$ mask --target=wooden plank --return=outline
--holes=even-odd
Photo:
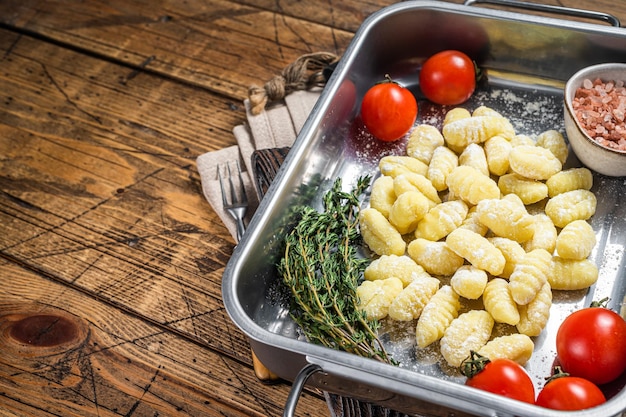
[[[26,3],[15,0],[0,1],[0,22],[9,27],[30,32],[144,70],[168,75],[182,81],[198,85],[241,102],[246,96],[248,86],[263,83],[281,72],[283,68],[304,53],[326,51],[341,55],[364,19],[372,13],[395,2],[391,0],[350,1],[329,3],[324,0],[306,2],[291,0],[278,3],[271,0],[212,1],[210,6],[201,0],[184,2],[105,0],[75,3],[70,9],[62,0],[34,0]],[[612,13],[626,23],[626,5],[608,0],[599,0],[592,3],[587,0],[547,0],[543,3]],[[462,3],[462,0],[445,0],[454,3]]]
[[[27,2],[11,1],[0,2],[0,20],[7,26],[35,33],[61,43],[85,50],[97,55],[162,74],[200,86],[240,101],[247,97],[247,86],[268,80],[303,53],[325,51],[341,54],[351,39],[352,33],[270,11],[223,0],[215,0],[208,4],[201,0],[193,0],[186,2],[104,0],[74,3],[71,8],[61,0],[40,0]],[[312,4],[311,13],[316,10]]]
[[[4,55],[0,94],[0,156],[0,225],[0,250],[4,256],[116,305],[246,362],[250,361],[246,340],[226,315],[221,299],[221,275],[234,247],[231,236],[203,197],[194,163],[197,155],[235,142],[229,128],[240,122],[241,110],[232,110],[228,100],[209,95],[204,91],[144,74],[123,85],[118,82],[127,69],[29,38],[2,31],[0,35],[0,56]]]
[[[85,294],[44,278],[0,257],[1,283],[0,294],[0,415],[50,415],[86,417],[175,415],[179,416],[250,417],[281,416],[289,388],[287,384],[265,385],[258,381],[249,367],[140,319],[120,311]],[[304,393],[298,402],[298,416],[328,416],[328,410],[322,398]]]

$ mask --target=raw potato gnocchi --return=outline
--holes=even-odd
[[[421,238],[417,238],[410,242],[407,248],[408,255],[428,272],[433,275],[440,276],[451,276],[457,269],[463,265],[464,261],[462,257],[458,255],[447,246],[445,242],[439,241],[436,242]]]
[[[534,344],[531,338],[525,334],[517,333],[497,337],[491,340],[478,350],[478,354],[486,357],[493,361],[493,360],[502,358],[512,360],[523,366],[531,358],[534,348]]]
[[[382,158],[379,162],[379,169],[382,174],[394,177],[404,173],[415,173],[425,175],[427,171],[428,167],[426,164],[415,158],[407,156],[398,156],[390,155]]]
[[[500,197],[500,190],[496,182],[486,175],[471,166],[460,166],[453,169],[446,179],[447,186],[452,193],[468,203],[472,205],[477,205],[481,200],[488,199],[496,199]]]
[[[408,286],[413,280],[424,275],[426,273],[424,269],[410,258],[406,256],[388,255],[383,255],[374,260],[368,265],[364,271],[364,279],[372,281],[386,279],[392,277],[399,278],[402,282],[404,287]]]
[[[520,305],[525,305],[532,301],[543,286],[548,280],[552,265],[552,255],[543,249],[536,249],[527,253],[524,257],[519,261],[509,279],[512,296],[516,303]]]
[[[488,274],[483,270],[470,265],[464,265],[457,269],[451,278],[450,284],[456,293],[463,297],[471,300],[480,298],[483,294],[486,285],[488,281]]]
[[[469,209],[467,205],[462,200],[454,200],[441,203],[426,213],[418,224],[415,236],[427,239],[433,241],[437,241],[447,236],[449,233],[458,228],[466,217]]]
[[[509,163],[512,171],[530,179],[541,180],[547,180],[553,175],[561,171],[562,165],[558,158],[548,149],[533,145],[521,145],[513,148],[509,155]]]
[[[458,316],[461,306],[459,296],[450,286],[446,285],[441,287],[430,299],[424,308],[418,320],[416,327],[416,340],[417,344],[420,348],[424,348],[440,339],[452,321]]]
[[[518,324],[520,317],[517,305],[513,297],[509,286],[509,282],[502,278],[495,278],[488,282],[485,288],[483,296],[483,301],[486,311],[490,313],[494,320],[499,323],[505,323],[514,326]]]
[[[477,208],[479,220],[498,236],[505,237],[521,243],[530,240],[533,236],[534,232],[533,223],[533,218],[527,211],[523,204],[519,204],[506,198],[501,199],[493,198],[489,198],[478,201]]]
[[[408,191],[399,195],[394,203],[390,208],[388,220],[400,234],[405,234],[414,231],[424,216],[429,212],[430,204],[428,198],[418,191]]]
[[[575,290],[589,287],[598,279],[598,269],[588,258],[596,243],[595,233],[587,221],[595,212],[597,202],[591,190],[594,177],[587,168],[562,169],[569,154],[563,134],[550,129],[534,138],[523,133],[517,134],[508,119],[489,107],[480,106],[471,113],[465,108],[454,108],[446,113],[441,132],[431,125],[417,125],[408,139],[405,156],[384,156],[379,162],[380,177],[372,185],[370,204],[376,213],[367,213],[359,220],[364,241],[379,257],[366,268],[364,275],[367,281],[393,280],[396,290],[378,291],[370,300],[372,317],[387,316],[390,320],[415,321],[417,349],[425,348],[438,341],[441,355],[450,366],[458,366],[469,354],[468,346],[491,359],[504,357],[523,364],[530,360],[534,347],[531,337],[539,336],[548,322],[554,290]],[[398,280],[404,289],[398,291]]]
[[[458,166],[458,156],[450,149],[444,146],[441,146],[435,149],[431,162],[427,169],[427,178],[430,179],[433,185],[439,192],[447,189],[447,178],[452,171]]]
[[[498,135],[508,138],[513,138],[515,134],[514,129],[508,119],[497,115],[486,115],[484,116],[473,116],[469,118],[464,118],[448,123],[444,123],[442,133],[446,143],[452,147],[459,147],[464,148],[472,143],[482,143],[491,138]]]
[[[520,197],[520,198],[525,205],[533,204],[542,200],[548,197],[548,186],[543,182],[527,178],[515,173],[510,173],[500,176],[498,182],[498,186],[503,194],[514,194]]]
[[[552,290],[548,281],[542,287],[534,298],[528,304],[518,306],[520,317],[520,319],[516,327],[519,333],[524,334],[531,337],[538,336],[545,327],[549,318],[550,313],[550,309],[552,305]]]
[[[356,293],[359,304],[359,308],[366,313],[368,319],[377,320],[385,318],[388,313],[389,307],[395,298],[400,294],[403,289],[403,285],[401,280],[394,277],[373,281],[364,281],[356,288]]]
[[[587,288],[592,285],[597,281],[599,273],[597,266],[588,259],[579,260],[565,259],[556,255],[552,260],[552,270],[548,277],[549,282],[552,288],[556,290],[578,290]]]
[[[583,189],[578,189],[559,194],[549,200],[545,207],[545,212],[551,219],[555,226],[562,228],[568,224],[575,220],[587,220],[595,213],[597,202],[595,195],[590,191]]]
[[[494,320],[488,312],[483,310],[471,310],[460,315],[455,319],[451,323],[445,330],[440,342],[440,349],[443,357],[450,366],[459,367],[464,360],[470,355],[470,351],[477,351],[485,345],[491,336],[494,324]]]
[[[493,275],[499,275],[503,270],[506,263],[506,260],[500,251],[486,238],[468,229],[458,228],[449,234],[446,239],[447,246],[455,253],[459,256],[467,260],[469,263],[478,268],[486,271]]]
[[[401,321],[409,321],[419,318],[423,309],[431,298],[437,291],[440,285],[440,281],[424,272],[418,276],[399,293],[389,306],[388,314],[391,319]]]
[[[444,146],[444,138],[438,129],[432,125],[422,124],[415,127],[409,137],[407,145],[406,154],[417,159],[426,164],[429,164],[432,158],[435,149],[440,146]]]
[[[554,175],[547,180],[546,183],[548,190],[549,198],[566,192],[581,189],[590,190],[593,184],[593,177],[591,171],[586,168],[583,167],[579,168],[573,168],[562,171]]]
[[[394,189],[394,179],[389,176],[380,176],[372,183],[370,199],[370,207],[379,211],[384,217],[388,217],[392,206],[396,199],[396,193]]]
[[[564,227],[559,234],[556,240],[556,249],[559,256],[566,259],[581,260],[585,259],[589,257],[596,243],[596,236],[594,231],[590,224],[584,220],[575,220]]]
[[[401,235],[378,210],[371,208],[362,209],[359,215],[359,221],[360,231],[364,241],[370,249],[379,255],[404,255],[406,248],[406,244]]]

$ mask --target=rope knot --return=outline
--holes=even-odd
[[[248,91],[248,96],[251,106],[251,113],[257,115],[263,111],[268,103],[282,99],[287,95],[295,91],[309,89],[315,86],[323,85],[325,81],[322,72],[324,68],[337,61],[338,57],[334,54],[325,52],[319,52],[317,53],[305,54],[296,59],[292,64],[283,69],[282,73],[274,77],[265,83],[263,87],[255,86],[251,86]]]

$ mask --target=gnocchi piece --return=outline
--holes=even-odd
[[[488,239],[470,230],[459,228],[450,233],[447,237],[445,242],[450,249],[459,256],[465,259],[472,265],[493,275],[498,275],[503,271],[506,261],[500,250],[495,247]]]
[[[388,220],[396,229],[401,234],[406,234],[415,231],[418,224],[429,211],[430,205],[430,200],[425,197],[420,191],[409,191],[399,195],[390,210]]]
[[[487,140],[484,144],[484,148],[489,169],[492,174],[499,176],[506,174],[509,169],[509,156],[512,146],[509,140],[501,136],[497,135]]]
[[[506,262],[503,271],[498,275],[508,279],[519,261],[525,256],[526,252],[520,244],[514,240],[502,237],[495,236],[487,238],[494,246],[500,250],[504,257]]]
[[[549,130],[539,134],[536,141],[536,145],[547,149],[551,151],[559,160],[564,165],[568,157],[568,147],[566,142],[562,134],[555,130]]]
[[[453,200],[444,202],[434,207],[428,211],[417,225],[415,236],[427,239],[433,241],[438,241],[460,226],[465,218],[469,210],[466,204],[460,200]]]
[[[398,277],[402,282],[404,287],[408,286],[416,278],[427,274],[425,270],[408,256],[387,255],[383,255],[373,261],[364,269],[364,278],[371,281],[384,279],[392,277]]]
[[[531,240],[524,242],[524,250],[529,252],[535,249],[544,249],[550,253],[554,252],[556,245],[556,241],[558,233],[556,228],[550,217],[543,213],[538,213],[532,216],[534,220],[533,227],[533,236]]]
[[[488,358],[492,361],[496,359],[509,359],[521,365],[525,365],[531,357],[534,350],[534,344],[531,338],[525,334],[515,333],[497,337],[491,340],[478,350],[478,354]]]
[[[500,197],[500,191],[495,181],[488,176],[483,174],[473,167],[467,166],[458,166],[448,175],[446,182],[449,189],[454,195],[472,205],[476,205],[480,201],[486,199],[496,199]]]
[[[557,195],[548,200],[545,207],[545,212],[551,219],[556,227],[563,228],[568,224],[575,220],[587,220],[595,213],[597,202],[595,195],[590,191],[582,189],[568,191]]]
[[[478,107],[472,112],[472,117],[487,116],[494,116],[503,117],[501,113],[500,113],[494,109],[484,105],[482,105]]]
[[[532,145],[521,145],[513,147],[509,155],[509,163],[512,171],[530,179],[539,180],[547,180],[553,175],[561,171],[562,165],[556,156],[548,149]]]
[[[388,314],[391,319],[401,321],[410,321],[419,318],[424,308],[430,299],[437,291],[440,285],[440,281],[425,272],[418,276],[396,296],[389,307]]]
[[[470,265],[463,265],[454,273],[449,283],[456,293],[465,298],[470,299],[479,299],[483,293],[488,280],[488,274],[483,270]]]
[[[464,165],[471,166],[475,168],[484,175],[489,176],[490,172],[487,161],[485,153],[483,147],[474,143],[467,146],[462,152],[459,156],[459,165]]]
[[[520,318],[517,305],[513,299],[508,282],[502,278],[494,278],[488,282],[485,288],[483,296],[483,301],[486,311],[490,313],[494,320],[499,323],[504,323],[515,326],[519,322]]]
[[[526,305],[534,298],[548,280],[552,264],[552,255],[543,249],[535,249],[524,256],[517,264],[509,279],[509,283],[512,296],[516,303],[520,305]]]
[[[406,173],[398,176],[393,179],[393,187],[396,197],[407,191],[419,191],[430,200],[432,201],[431,207],[437,204],[442,203],[437,190],[429,179],[422,175],[413,173]]]
[[[559,256],[566,259],[582,260],[589,257],[596,243],[596,236],[594,231],[590,224],[584,220],[574,220],[563,228],[556,239],[556,249]]]
[[[364,281],[357,287],[356,292],[359,309],[365,312],[368,319],[375,320],[379,320],[385,318],[388,314],[389,307],[394,299],[400,294],[403,289],[402,281],[398,278],[392,277],[387,279],[372,281]]]
[[[521,243],[531,239],[534,233],[533,222],[533,218],[527,211],[524,205],[520,204],[509,198],[497,199],[490,198],[478,202],[477,207],[478,216],[481,223],[488,227],[495,235],[502,237],[506,237]]]
[[[463,258],[458,255],[449,248],[444,241],[440,241],[436,242],[421,238],[417,238],[409,243],[407,249],[407,253],[415,262],[423,267],[430,274],[438,276],[451,276],[464,262]]]
[[[460,107],[455,107],[447,112],[444,118],[443,125],[449,124],[458,120],[469,118],[473,115],[467,109]]]
[[[371,207],[360,210],[359,221],[360,231],[364,242],[373,252],[379,255],[403,255],[406,250],[406,244],[401,235],[379,211]]]
[[[477,351],[485,345],[489,339],[494,325],[494,320],[488,312],[484,310],[471,310],[461,314],[455,319],[451,323],[445,330],[440,342],[440,350],[442,355],[448,364],[453,367],[459,367],[464,360],[470,355],[470,351]]]
[[[481,236],[485,236],[488,232],[488,228],[480,222],[479,218],[477,213],[476,206],[472,206],[469,210],[467,216],[459,227],[471,230],[481,235]]]
[[[424,124],[420,124],[414,128],[409,137],[407,144],[406,154],[411,157],[415,158],[426,164],[429,164],[435,149],[440,146],[444,146],[444,138],[438,129],[432,125]]]
[[[549,282],[553,290],[579,290],[587,288],[592,285],[597,281],[599,273],[597,266],[593,262],[588,259],[579,260],[565,259],[559,256],[554,256],[552,260],[552,270],[548,277]]]
[[[534,298],[527,305],[518,305],[518,310],[520,315],[520,319],[516,327],[519,333],[532,337],[538,336],[545,327],[549,318],[552,304],[552,292],[550,284],[547,282],[542,287]]]
[[[527,178],[515,173],[509,173],[499,177],[498,182],[498,186],[502,194],[514,194],[520,197],[520,198],[525,205],[533,204],[542,200],[548,197],[548,186],[543,182]]]
[[[557,195],[570,191],[579,189],[590,190],[593,184],[593,176],[590,170],[584,167],[572,168],[564,170],[550,177],[546,182],[549,197],[554,197]]]
[[[501,116],[487,115],[460,119],[443,125],[442,132],[445,142],[450,146],[463,149],[468,145],[472,143],[482,143],[491,138],[497,135],[512,139],[515,135],[515,131],[509,120]]]
[[[379,162],[379,169],[381,173],[395,178],[397,176],[404,173],[411,172],[423,175],[426,175],[429,166],[415,158],[408,156],[389,155],[381,158]]]
[[[433,295],[423,309],[416,326],[416,341],[418,347],[424,348],[440,339],[443,335],[445,330],[458,315],[461,307],[459,297],[449,285],[444,285]]]
[[[523,146],[521,145],[530,146],[535,146],[536,144],[535,142],[530,136],[522,134],[517,134],[511,141],[511,143],[512,147]]]
[[[448,176],[458,165],[458,156],[450,149],[444,146],[437,147],[434,152],[429,166],[428,167],[426,177],[431,180],[432,184],[439,191],[447,190],[447,185],[446,181]]]
[[[391,208],[396,198],[396,194],[394,190],[394,178],[387,176],[379,176],[372,184],[370,198],[370,207],[379,211],[383,216],[388,218]]]

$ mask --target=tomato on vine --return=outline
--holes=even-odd
[[[548,379],[544,387],[537,396],[536,405],[557,410],[580,410],[598,406],[607,401],[602,391],[595,384],[588,380],[583,378],[571,376],[561,371],[559,367],[556,367],[554,375]]]
[[[458,105],[468,100],[473,93],[476,87],[476,83],[477,73],[475,64],[467,55],[462,52],[454,50],[447,50],[435,54],[426,60],[422,66],[419,76],[419,82],[421,90],[425,97],[436,104],[447,105]]]
[[[557,332],[556,341],[557,358],[564,371],[571,375],[587,379],[593,383],[601,385],[617,379],[626,369],[626,321],[617,313],[602,306],[594,306],[575,311],[562,322]]]
[[[533,383],[530,377],[523,367],[514,361],[502,358],[491,360],[472,351],[469,358],[461,364],[461,373],[467,377],[466,385],[510,398],[529,403],[534,404],[535,400],[535,391]]]
[[[386,80],[376,84],[367,91],[363,98],[361,106],[361,117],[366,127],[372,135],[381,140],[389,142],[398,140],[404,136],[411,128],[415,122],[418,112],[418,107],[417,102],[411,91],[395,82],[387,75]]]

